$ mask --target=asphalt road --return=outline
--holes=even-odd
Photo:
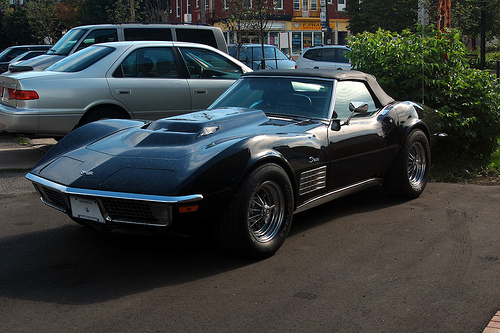
[[[21,171],[0,171],[0,332],[405,332],[482,332],[491,318],[500,308],[500,244],[499,240],[500,186],[488,186],[430,183],[421,197],[411,201],[401,201],[386,196],[381,188],[375,188],[296,215],[289,238],[275,256],[263,261],[247,261],[218,250],[208,234],[192,238],[114,232],[102,234],[76,224],[64,215],[42,204]]]

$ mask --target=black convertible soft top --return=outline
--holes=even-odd
[[[395,100],[391,97],[382,89],[373,75],[358,71],[352,70],[324,70],[320,69],[308,70],[293,69],[283,70],[277,69],[275,70],[262,70],[246,73],[242,76],[248,77],[251,76],[268,77],[287,76],[310,78],[318,78],[340,80],[338,81],[351,80],[362,81],[366,82],[379,101],[384,106],[393,102]]]

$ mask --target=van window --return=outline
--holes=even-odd
[[[124,35],[125,41],[138,41],[142,40],[157,41],[172,41],[172,34],[169,28],[158,29],[160,28],[124,28]]]
[[[190,42],[199,43],[211,46],[215,48],[219,48],[218,47],[213,30],[207,29],[185,29],[177,28],[176,31],[177,41]]]
[[[114,42],[118,41],[118,35],[116,29],[97,29],[90,32],[80,44],[76,50],[80,50],[94,44],[108,42]]]

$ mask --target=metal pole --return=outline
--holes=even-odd
[[[485,22],[485,5],[486,5],[485,1],[481,1],[481,23],[480,21],[481,29],[481,33],[480,60],[480,67],[483,71],[485,68]]]

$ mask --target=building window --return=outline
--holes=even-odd
[[[293,3],[293,10],[295,11],[299,11],[300,9],[300,0],[294,0]]]
[[[317,0],[311,0],[311,11],[317,11],[318,9],[317,2],[318,4]]]
[[[304,11],[308,11],[309,9],[309,0],[302,0],[302,10]]]
[[[338,0],[338,5],[337,9],[338,11],[342,11],[345,10],[346,5],[345,4],[345,0]]]
[[[283,9],[283,0],[275,0],[275,9]]]
[[[186,0],[187,2],[187,14],[190,14],[191,12],[191,0]]]
[[[197,7],[195,8],[199,8],[200,7],[200,3],[199,0],[196,0],[195,6]],[[224,1],[224,2],[226,6],[226,1]]]
[[[176,0],[176,17],[180,17],[181,11],[181,0]]]

